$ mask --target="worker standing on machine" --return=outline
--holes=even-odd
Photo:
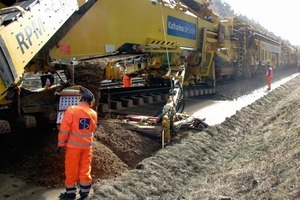
[[[124,74],[123,79],[123,87],[131,87],[132,85],[132,78],[126,74]]]
[[[267,65],[267,69],[266,73],[267,83],[268,87],[267,90],[271,90],[271,84],[273,76],[273,71],[272,67],[268,64]]]
[[[96,129],[97,123],[97,112],[91,108],[94,103],[94,96],[91,91],[81,86],[81,97],[80,101],[77,105],[68,107],[65,113],[61,123],[59,132],[58,137],[58,144],[57,151],[61,152],[62,149],[66,148],[65,157],[65,184],[66,192],[61,194],[59,197],[61,199],[76,199],[76,194],[77,184],[79,184],[80,191],[79,192],[82,200],[88,197],[92,185],[91,168],[92,154],[92,150],[93,134]]]

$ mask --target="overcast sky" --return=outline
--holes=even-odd
[[[276,35],[284,39],[289,40],[291,44],[300,46],[300,0],[222,0],[227,3],[228,3],[235,12],[235,13],[245,15],[250,19],[252,19],[258,22],[268,30],[272,32]]]

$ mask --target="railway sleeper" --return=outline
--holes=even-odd
[[[166,101],[168,97],[168,94],[164,93],[159,93],[157,94],[151,94],[128,97],[112,100],[109,101],[108,104],[104,103],[100,103],[98,108],[100,112],[104,113],[109,111],[110,110],[120,110],[123,108],[130,108],[136,106],[140,106],[146,104],[150,104],[159,102]],[[185,97],[193,97],[197,96],[214,94],[215,92],[215,88],[189,88],[185,90],[184,89],[184,93]]]
[[[216,92],[215,88],[189,88],[185,90],[184,91],[184,96],[187,97],[192,97],[197,96],[208,95],[215,94]]]
[[[139,106],[140,105],[144,105],[144,101],[143,98],[135,96],[133,97],[131,97],[133,101],[133,104]]]

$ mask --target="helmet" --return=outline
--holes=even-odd
[[[92,92],[86,88],[81,86],[80,89],[81,95],[81,99],[87,101],[88,103],[92,103],[90,102],[94,101],[94,96]]]
[[[94,97],[92,93],[83,93],[81,96],[82,99],[88,101],[89,103],[93,101]]]

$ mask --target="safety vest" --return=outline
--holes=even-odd
[[[272,67],[270,67],[267,69],[266,76],[266,77],[273,78],[273,71]]]
[[[132,80],[130,76],[124,75],[123,78],[123,87],[131,87],[132,85]]]
[[[64,146],[69,148],[86,149],[92,148],[93,134],[96,128],[97,124],[97,114],[87,103],[81,102],[77,105],[71,106],[66,110],[60,126],[58,137],[58,146]]]

